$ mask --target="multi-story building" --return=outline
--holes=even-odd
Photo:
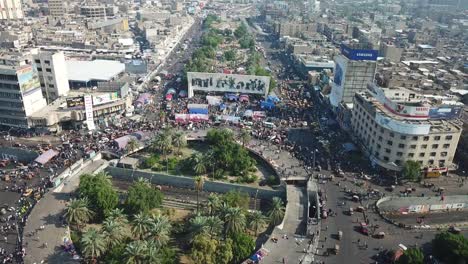
[[[64,0],[48,0],[49,14],[53,17],[63,17],[65,14]]]
[[[373,81],[376,69],[376,63],[378,52],[377,50],[365,50],[353,48],[346,45],[342,45],[341,50],[341,54],[335,57],[335,61],[334,80],[332,86],[332,91],[330,95],[330,102],[333,107],[337,107],[342,103],[352,103],[355,93],[366,89],[367,84]]]
[[[0,19],[5,20],[10,20],[21,19],[24,17],[22,8],[21,4],[21,0],[0,0]]]
[[[33,55],[34,63],[38,72],[40,82],[42,90],[43,95],[46,99],[49,104],[61,96],[67,95],[70,90],[67,75],[67,66],[65,62],[64,54],[62,51],[56,52],[39,51],[38,53]]]
[[[34,113],[44,108],[47,104],[42,94],[38,76],[35,67],[33,67],[28,57],[14,54],[2,54],[0,57],[0,125],[19,128],[31,128],[31,123],[29,117]]]
[[[115,6],[95,5],[85,5],[80,7],[80,14],[88,18],[102,18],[111,17],[115,16],[119,9]]]
[[[368,90],[355,94],[351,120],[351,125],[354,136],[373,163],[390,170],[398,171],[402,169],[406,161],[411,160],[419,162],[426,173],[442,173],[455,168],[453,160],[462,129],[458,119],[462,111],[460,106],[433,104],[409,89],[381,88],[374,84],[368,84]]]

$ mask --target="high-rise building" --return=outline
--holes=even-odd
[[[24,17],[22,8],[21,4],[21,0],[0,0],[0,19],[5,20],[10,20],[21,19]]]
[[[330,102],[332,106],[337,107],[342,103],[352,103],[355,93],[366,89],[367,84],[373,81],[376,69],[376,62],[378,54],[378,50],[372,50],[356,49],[356,47],[343,44],[341,47],[341,54],[335,57],[335,61],[334,80],[332,84],[332,90],[330,96]]]
[[[30,63],[29,56],[25,57],[21,55],[7,54],[2,54],[0,58],[0,125],[4,125],[9,127],[24,128],[31,128],[31,121],[29,118],[32,114],[44,108],[47,104],[42,94],[38,76],[35,67]]]
[[[382,88],[370,83],[367,90],[355,94],[351,120],[351,126],[355,140],[369,157],[373,163],[387,169],[397,171],[402,169],[406,161],[410,160],[418,162],[427,174],[436,176],[456,168],[453,161],[462,129],[462,125],[458,120],[462,111],[460,106],[436,104],[423,100],[422,96],[410,90],[399,88]]]
[[[63,17],[65,14],[64,0],[48,0],[49,14],[53,17]]]
[[[67,69],[65,61],[64,53],[62,51],[53,53],[51,52],[41,51],[33,55],[34,61],[38,74],[43,95],[46,99],[48,104],[52,102],[61,96],[67,95],[70,89],[67,74]]]

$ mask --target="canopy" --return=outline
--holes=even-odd
[[[246,110],[243,115],[245,117],[252,117],[253,115],[253,111],[251,110]]]
[[[167,101],[171,101],[173,98],[173,94],[166,94],[165,100],[166,99]]]
[[[274,102],[270,101],[261,101],[261,107],[262,109],[266,109],[270,110],[274,108],[275,106]]]
[[[275,103],[280,101],[280,99],[275,95],[268,95],[267,100],[270,101],[276,102]]]
[[[50,161],[52,158],[59,154],[59,152],[52,149],[50,149],[43,153],[35,159],[35,162],[39,163],[43,165]]]
[[[245,94],[239,96],[239,101],[242,102],[249,102],[249,96],[247,95],[243,95]]]
[[[223,103],[222,102],[219,106],[219,110],[222,111],[225,109],[226,109],[226,105]]]
[[[175,114],[175,121],[178,122],[186,122],[190,121],[195,122],[203,121],[207,121],[209,120],[209,116],[205,114]]]
[[[176,94],[176,90],[174,88],[170,88],[170,90],[169,88],[166,94],[166,95],[169,94]]]
[[[235,94],[229,94],[229,93],[225,95],[225,99],[226,98],[231,101],[238,100],[238,96]]]
[[[187,97],[188,93],[187,95],[187,91],[183,90],[182,89],[179,93],[179,97]]]
[[[209,105],[220,105],[222,102],[222,98],[217,96],[206,96],[206,100],[207,100]]]

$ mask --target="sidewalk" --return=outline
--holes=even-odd
[[[71,259],[71,255],[64,252],[61,248],[63,242],[63,238],[67,235],[67,227],[60,224],[60,220],[70,195],[79,185],[79,176],[86,173],[93,173],[104,166],[108,162],[104,160],[98,160],[83,169],[74,175],[68,178],[54,190],[48,193],[36,204],[27,221],[23,235],[23,246],[26,252],[24,260],[25,264],[41,263],[42,260],[45,263],[80,263]],[[46,228],[43,230],[39,230],[42,225]],[[44,247],[44,243],[47,243],[47,247]]]

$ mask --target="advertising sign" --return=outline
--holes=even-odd
[[[23,93],[25,93],[36,88],[40,87],[40,84],[38,76],[36,70],[36,68],[31,66],[25,66],[17,71],[17,74],[18,82]]]
[[[94,106],[99,105],[105,104],[113,101],[118,99],[118,93],[116,92],[112,93],[110,93],[98,95],[93,95],[92,99],[93,103]]]
[[[334,83],[340,86],[341,86],[343,78],[343,71],[340,65],[341,64],[336,64],[334,78]]]
[[[342,43],[341,47],[341,51],[344,56],[351,60],[365,60],[376,61],[378,56],[378,51],[376,50],[371,50],[353,49],[349,47]]]
[[[407,123],[389,118],[379,113],[377,113],[375,117],[376,122],[381,126],[395,132],[410,135],[427,135],[429,134],[431,125],[429,124],[415,124]]]
[[[460,107],[447,106],[445,107],[438,107],[430,108],[429,113],[429,118],[432,119],[454,119],[459,118],[461,113],[462,113],[462,108]]]
[[[419,106],[412,106],[400,104],[396,104],[396,105],[395,109],[393,109],[395,113],[401,116],[411,117],[426,118],[429,116],[429,107]]]
[[[231,92],[235,93],[258,94],[266,96],[268,93],[270,82],[270,77],[264,76],[246,75],[214,73],[187,72],[188,84],[188,96],[192,98],[194,90],[210,92]]]
[[[68,108],[83,107],[85,105],[84,102],[84,97],[74,97],[72,98],[67,98],[66,100],[67,106]]]
[[[92,96],[90,95],[85,95],[84,98],[85,112],[86,118],[86,122],[89,130],[93,130],[95,129],[93,113],[93,105]]]

